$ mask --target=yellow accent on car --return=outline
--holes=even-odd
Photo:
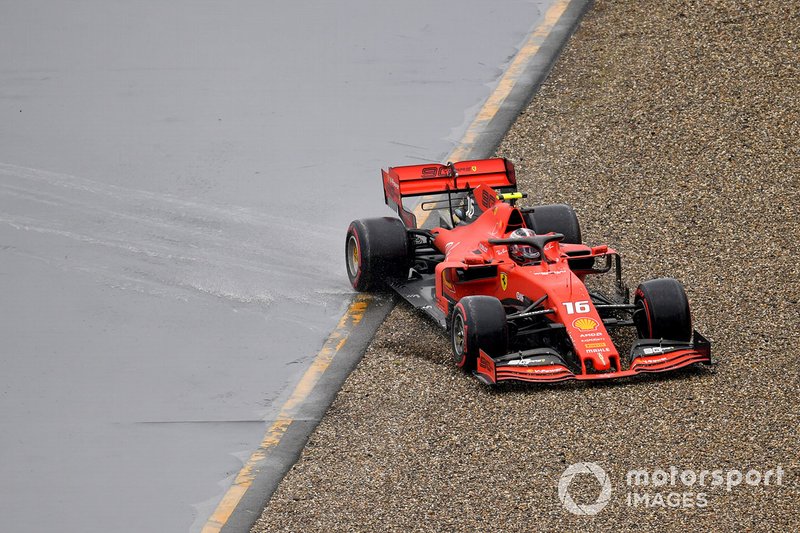
[[[572,323],[573,327],[582,331],[592,331],[598,328],[598,322],[591,318],[585,317],[575,319]]]
[[[523,193],[519,192],[514,192],[512,193],[502,193],[497,195],[497,199],[504,201],[507,200],[515,200],[522,199],[523,197]]]

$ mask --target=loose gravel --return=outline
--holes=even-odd
[[[587,243],[609,243],[623,254],[629,284],[669,274],[686,284],[697,328],[711,338],[720,364],[668,376],[597,385],[513,386],[491,390],[453,368],[445,335],[405,304],[396,306],[252,531],[402,531],[665,530],[800,531],[800,493],[798,451],[800,285],[798,209],[798,43],[798,4],[784,1],[605,1],[594,4],[545,84],[509,132],[498,153],[516,162],[522,190],[530,192],[529,204],[566,202],[578,211]],[[627,487],[626,472],[631,469],[771,469],[780,465],[784,471],[782,486],[696,487]],[[613,489],[609,505],[594,517],[569,514],[558,499],[557,483],[568,464],[594,461],[608,472]],[[706,492],[706,508],[628,505],[628,493]],[[577,503],[592,503],[600,488],[591,476],[581,475],[569,489]]]

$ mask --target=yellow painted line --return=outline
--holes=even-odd
[[[542,21],[531,33],[500,79],[497,85],[467,129],[459,143],[446,157],[447,161],[457,162],[465,159],[481,134],[496,115],[522,75],[529,61],[539,50],[567,8],[571,0],[556,0],[545,13]],[[421,201],[414,211],[418,226],[422,227],[430,216],[431,211],[421,211]]]
[[[449,153],[448,161],[458,161],[464,158],[477,139],[480,134],[497,113],[522,75],[529,61],[538,51],[565,11],[571,0],[556,0],[546,12],[541,23],[533,30],[500,79],[498,84],[468,128],[460,143]]]
[[[293,421],[297,409],[309,395],[338,352],[345,344],[352,327],[360,322],[371,299],[370,295],[358,294],[353,302],[325,343],[281,410],[277,418],[265,435],[258,449],[254,451],[237,475],[234,481],[203,528],[201,533],[218,533],[226,523],[257,475],[258,465],[279,442]],[[545,14],[541,23],[532,32],[499,81],[497,86],[484,104],[459,143],[447,156],[448,161],[458,161],[464,159],[480,134],[497,113],[521,76],[528,61],[535,55],[566,9],[571,0],[556,0]],[[415,210],[420,227],[427,219],[430,212],[421,210],[421,203]]]
[[[358,294],[326,341],[282,408],[274,422],[265,435],[258,449],[254,451],[238,473],[232,485],[225,494],[215,510],[202,529],[202,533],[218,533],[226,523],[246,492],[252,484],[258,473],[258,465],[264,460],[271,449],[277,446],[296,416],[298,409],[314,388],[337,354],[346,343],[351,331],[362,319],[372,297],[366,294]]]

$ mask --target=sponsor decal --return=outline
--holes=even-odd
[[[455,242],[450,241],[452,242],[448,242],[445,246],[445,255],[448,255],[452,249],[462,243],[459,242],[461,241]]]
[[[473,165],[472,167],[471,165],[471,170],[474,172],[478,171],[477,170],[477,166]]]
[[[450,176],[451,172],[449,167],[441,165],[437,166],[426,167],[422,169],[421,174],[422,178],[426,178],[445,177]]]
[[[525,297],[522,293],[518,292],[516,292],[516,299],[520,301],[520,302],[524,302],[525,301]]]
[[[523,358],[525,359],[512,360],[507,362],[507,365],[512,366],[528,366],[542,364],[545,360],[541,358]]]
[[[597,321],[591,318],[587,317],[576,318],[572,323],[572,326],[577,329],[581,331],[592,331],[596,330],[599,325]]]
[[[508,283],[508,278],[506,273],[501,273],[500,276],[500,282],[502,290],[505,291],[507,287]]]
[[[492,207],[496,202],[496,200],[487,189],[482,190],[481,200],[482,208],[486,210]]]
[[[495,255],[503,255],[507,253],[507,248],[503,247],[501,248],[497,248],[495,251]]]
[[[604,348],[607,346],[605,342],[593,342],[595,343],[590,343],[584,344],[585,348]]]
[[[656,364],[664,362],[668,360],[670,358],[664,357],[660,357],[660,358],[646,361],[649,364]]]
[[[529,371],[538,374],[544,374],[555,373],[563,371],[563,367],[557,366],[559,367],[547,368],[538,368],[532,369]]]
[[[600,332],[595,332],[591,333],[583,333],[579,336],[581,339],[588,338],[602,337],[604,333]]]
[[[479,250],[484,253],[488,253],[488,248],[483,243],[479,243]]]
[[[673,346],[668,346],[664,347],[647,347],[643,348],[643,353],[646,355],[656,355],[665,353],[676,350],[677,348]]]
[[[479,357],[478,366],[478,371],[490,377],[491,380],[494,381],[495,367],[494,361],[489,358],[485,353],[481,352]]]

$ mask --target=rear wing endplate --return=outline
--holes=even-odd
[[[388,206],[397,212],[407,227],[416,228],[416,216],[403,206],[403,198],[446,193],[467,192],[483,184],[494,189],[516,188],[516,177],[513,163],[504,158],[464,161],[446,164],[432,164],[391,167],[382,173],[385,201]]]

